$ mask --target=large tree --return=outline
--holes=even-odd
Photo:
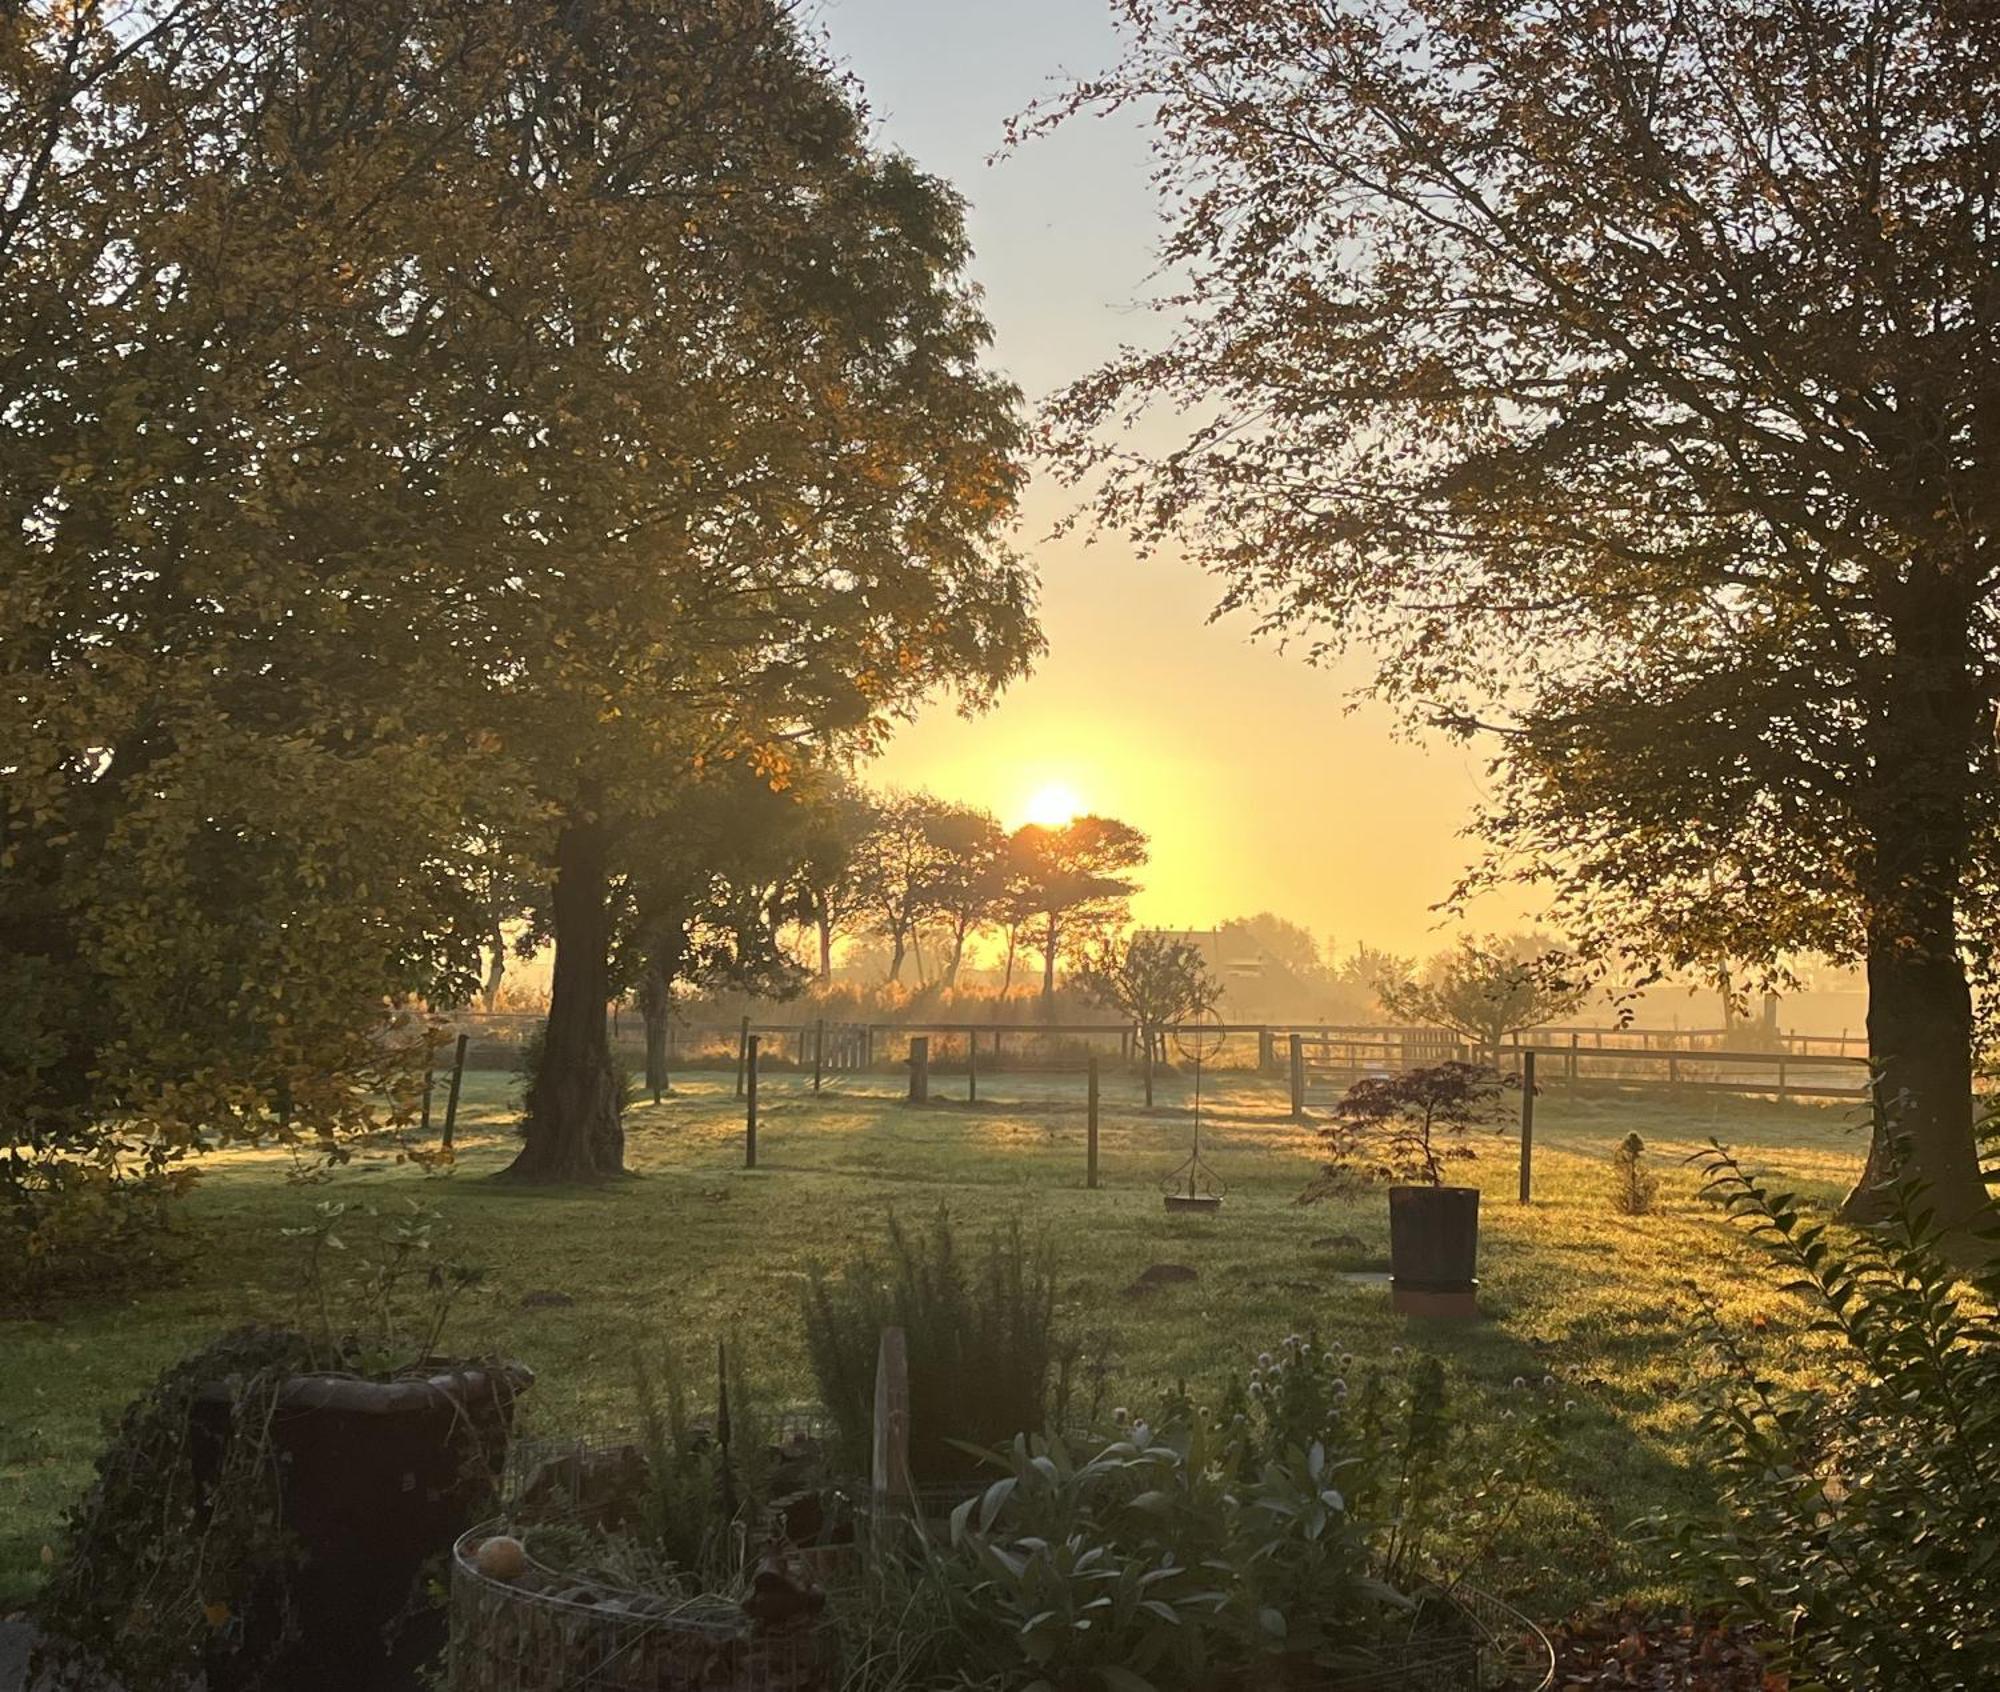
[[[1148,838],[1142,831],[1119,820],[1089,814],[1058,825],[1024,824],[1009,838],[1013,874],[1018,877],[1013,897],[1017,908],[1031,912],[1041,921],[1038,944],[1043,960],[1042,995],[1045,1005],[1052,999],[1058,961],[1066,946],[1073,950],[1093,932],[1114,927],[1126,917],[1128,899],[1138,890],[1133,875],[1148,859]]]
[[[964,961],[967,940],[1003,913],[1006,889],[1005,863],[1008,837],[995,816],[980,808],[946,803],[941,805],[929,821],[929,832],[941,855],[926,900],[930,920],[938,931],[944,955],[939,979],[947,988],[955,986]]]
[[[860,742],[929,692],[954,683],[975,704],[1016,670],[1035,646],[1028,575],[996,539],[1013,508],[1019,431],[1013,391],[979,367],[989,333],[961,276],[966,254],[959,201],[904,160],[870,150],[849,89],[774,0],[580,0],[558,9],[511,5],[522,36],[448,161],[453,196],[477,207],[473,227],[415,261],[411,288],[443,299],[468,341],[448,356],[469,386],[500,389],[515,468],[497,490],[516,538],[498,574],[509,586],[445,631],[491,680],[485,717],[554,816],[547,843],[555,949],[548,1036],[512,1175],[537,1182],[588,1179],[619,1167],[618,1106],[603,1018],[612,982],[610,878],[669,790],[661,771],[734,756],[782,783],[805,747],[836,735]]]
[[[943,803],[927,793],[887,793],[876,803],[874,826],[860,844],[855,860],[855,875],[871,932],[888,942],[890,953],[885,982],[897,984],[911,946],[920,943],[920,926],[933,910],[933,894],[948,863],[948,848],[934,826],[946,812]]]
[[[377,8],[192,0],[123,8],[87,3],[14,7],[0,26],[0,743],[0,1131],[13,1210],[33,1211],[31,1164],[72,1151],[113,1168],[128,1145],[155,1161],[216,1136],[277,1131],[322,1140],[368,1121],[427,1055],[423,1020],[385,1016],[387,1001],[463,998],[481,939],[462,818],[519,812],[489,781],[491,748],[452,713],[453,680],[431,661],[428,633],[500,535],[483,469],[459,475],[447,438],[471,420],[439,411],[419,308],[394,271],[424,222],[405,183],[430,179],[455,86],[491,63],[412,54],[399,68],[397,124],[369,130]]]
[[[822,987],[832,982],[834,943],[860,921],[865,908],[865,891],[859,872],[861,847],[875,826],[876,808],[873,797],[845,776],[827,776],[828,789],[810,806],[800,847],[797,880],[802,899],[801,921],[811,934],[816,948],[816,978]]]
[[[1488,875],[1553,880],[1563,924],[1608,954],[1684,968],[1721,954],[1775,968],[1788,951],[1866,960],[1878,1111],[1875,1155],[1848,1213],[1870,1215],[1898,1133],[1943,1214],[1960,1219],[1985,1203],[1971,1129],[1969,953],[1982,974],[1993,961],[1996,506],[2000,506],[2000,298],[1993,241],[2000,205],[2000,11],[1978,0],[1621,0],[1617,5],[1528,7],[1473,0],[1119,0],[1130,52],[1113,75],[1075,91],[1068,110],[1143,100],[1155,123],[1175,321],[1159,349],[1124,356],[1067,392],[1056,418],[1072,466],[1102,472],[1100,517],[1148,543],[1174,538],[1270,625],[1307,630],[1320,652],[1367,644],[1387,697],[1496,745]],[[1171,450],[1138,454],[1119,425],[1156,406],[1194,419]]]

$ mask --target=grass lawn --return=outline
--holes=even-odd
[[[1436,1349],[1472,1392],[1557,1370],[1580,1408],[1562,1472],[1484,1576],[1486,1585],[1549,1617],[1595,1598],[1670,1593],[1656,1554],[1627,1532],[1633,1518],[1704,1485],[1690,1438],[1697,1394],[1713,1367],[1687,1330],[1699,1286],[1785,1370],[1809,1367],[1814,1346],[1793,1306],[1676,1160],[1715,1135],[1810,1198],[1833,1201],[1858,1171],[1864,1141],[1844,1109],[1717,1098],[1543,1097],[1538,1103],[1535,1204],[1518,1206],[1512,1135],[1454,1173],[1483,1187],[1481,1324],[1433,1325],[1392,1316],[1383,1284],[1341,1278],[1339,1269],[1386,1261],[1386,1201],[1380,1196],[1301,1209],[1291,1202],[1315,1161],[1311,1136],[1283,1119],[1283,1084],[1239,1075],[1210,1078],[1206,1143],[1230,1193],[1220,1217],[1166,1215],[1157,1181],[1187,1150],[1186,1092],[1168,1080],[1151,1115],[1138,1108],[1136,1081],[1106,1077],[1101,1191],[1084,1190],[1082,1076],[982,1075],[980,1104],[901,1105],[892,1076],[839,1075],[816,1100],[800,1076],[765,1075],[759,1169],[742,1168],[741,1113],[727,1074],[684,1077],[675,1096],[628,1117],[628,1160],[642,1178],[599,1190],[524,1191],[484,1179],[510,1158],[511,1076],[468,1076],[456,1172],[433,1177],[369,1149],[321,1185],[299,1185],[283,1153],[242,1151],[215,1157],[183,1216],[180,1277],[136,1295],[35,1322],[0,1323],[0,1612],[28,1597],[66,1502],[87,1482],[104,1420],[173,1358],[224,1327],[295,1319],[299,1247],[279,1235],[322,1198],[432,1202],[450,1222],[443,1255],[486,1266],[487,1282],[454,1317],[451,1350],[500,1349],[539,1371],[523,1417],[536,1430],[602,1430],[630,1420],[630,1361],[637,1348],[731,1340],[771,1404],[810,1400],[796,1307],[804,1265],[878,1238],[891,1210],[920,1220],[945,1201],[969,1231],[1016,1214],[1058,1245],[1068,1319],[1114,1348],[1113,1401],[1140,1408],[1178,1376],[1203,1392],[1288,1331],[1314,1331],[1365,1358],[1399,1345]],[[1659,1213],[1631,1220],[1611,1210],[1610,1149],[1636,1128],[1662,1177]],[[1199,1281],[1126,1297],[1138,1272],[1159,1261],[1193,1265]],[[1341,1234],[1364,1243],[1358,1260],[1314,1243]],[[563,1308],[522,1302],[549,1290],[575,1300]],[[938,1093],[962,1092],[962,1077],[937,1077]]]

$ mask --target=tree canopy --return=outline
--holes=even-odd
[[[1947,1214],[1983,1204],[1970,1119],[1970,1003],[1961,947],[1988,973],[1995,907],[1996,504],[2000,502],[2000,412],[1992,379],[2000,306],[1993,282],[2000,13],[1973,0],[1653,0],[1555,11],[1472,0],[1118,0],[1130,48],[1121,65],[1030,122],[1137,101],[1153,115],[1171,330],[1074,385],[1055,406],[1055,447],[1092,484],[1100,521],[1148,546],[1175,540],[1267,627],[1304,630],[1320,655],[1359,644],[1376,654],[1376,687],[1418,720],[1492,738],[1496,795],[1481,822],[1495,849],[1482,877],[1552,883],[1561,922],[1610,961],[1692,968],[1721,955],[1771,967],[1801,949],[1868,962],[1878,1107],[1876,1182],[1898,1131]],[[1127,426],[1154,409],[1187,419],[1177,441],[1153,452]]]

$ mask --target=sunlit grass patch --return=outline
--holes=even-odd
[[[1830,1204],[1859,1168],[1864,1142],[1838,1109],[1715,1098],[1545,1096],[1538,1102],[1534,1205],[1517,1205],[1514,1137],[1492,1136],[1463,1174],[1483,1189],[1482,1298],[1489,1320],[1460,1328],[1397,1319],[1378,1280],[1346,1277],[1387,1251],[1386,1203],[1378,1196],[1302,1208],[1293,1203],[1317,1158],[1312,1132],[1285,1120],[1283,1084],[1237,1073],[1205,1080],[1203,1146],[1230,1190],[1219,1218],[1167,1215],[1157,1185],[1190,1145],[1187,1076],[1163,1076],[1154,1112],[1139,1108],[1137,1079],[1105,1068],[1100,1191],[1085,1190],[1084,1076],[981,1073],[979,1103],[964,1103],[964,1075],[934,1077],[935,1104],[906,1106],[900,1076],[839,1074],[814,1098],[808,1074],[764,1076],[758,1169],[743,1168],[742,1108],[728,1071],[677,1076],[671,1096],[629,1113],[626,1152],[637,1178],[595,1189],[534,1192],[486,1180],[513,1156],[511,1077],[472,1074],[460,1103],[457,1171],[426,1176],[379,1139],[319,1185],[300,1185],[282,1152],[236,1152],[215,1160],[185,1211],[182,1278],[138,1296],[0,1330],[0,1605],[26,1596],[65,1501],[87,1482],[101,1421],[172,1358],[221,1328],[294,1318],[298,1267],[278,1231],[323,1198],[432,1202],[450,1223],[444,1250],[489,1271],[448,1337],[458,1350],[501,1349],[539,1371],[524,1414],[539,1429],[599,1429],[629,1419],[633,1351],[666,1335],[690,1347],[727,1339],[772,1403],[810,1398],[796,1306],[804,1268],[878,1239],[891,1211],[917,1217],[948,1203],[968,1234],[1017,1215],[1057,1244],[1068,1324],[1113,1355],[1112,1402],[1142,1405],[1177,1380],[1214,1394],[1248,1354],[1291,1331],[1313,1331],[1367,1359],[1399,1345],[1436,1347],[1471,1394],[1554,1373],[1580,1407],[1558,1484],[1536,1498],[1488,1573],[1489,1582],[1552,1614],[1592,1596],[1662,1590],[1661,1560],[1628,1532],[1635,1517],[1703,1488],[1690,1396],[1712,1372],[1687,1330],[1699,1297],[1711,1299],[1783,1369],[1809,1369],[1816,1345],[1738,1235],[1701,1201],[1683,1155],[1716,1136]],[[1661,1179],[1657,1213],[1632,1219],[1612,1210],[1611,1148],[1636,1128]],[[1198,1280],[1143,1294],[1128,1291],[1144,1268],[1163,1261],[1194,1267]]]

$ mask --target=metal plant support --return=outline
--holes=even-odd
[[[1193,1065],[1194,1085],[1193,1136],[1190,1156],[1161,1181],[1165,1207],[1170,1211],[1214,1212],[1221,1208],[1226,1185],[1201,1154],[1202,1079],[1204,1063],[1220,1052],[1227,1035],[1216,1011],[1203,1009],[1175,1028],[1173,1037],[1176,1050]]]

